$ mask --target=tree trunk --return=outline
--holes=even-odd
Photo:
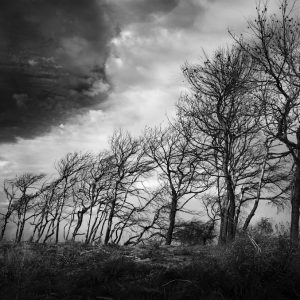
[[[297,157],[298,161],[296,161],[296,167],[294,175],[294,182],[292,195],[291,200],[291,218],[290,237],[291,241],[294,245],[298,246],[299,240],[299,222],[300,190],[300,151],[298,148],[297,153]],[[297,131],[297,145],[300,146],[300,126]]]
[[[247,230],[250,223],[250,222],[254,216],[256,211],[257,210],[260,199],[262,186],[263,181],[265,172],[266,164],[268,156],[268,148],[264,159],[262,167],[258,185],[257,189],[256,198],[253,206],[248,216],[247,217],[243,226],[243,231],[245,231]]]
[[[22,220],[19,230],[17,239],[17,243],[20,243],[22,239],[23,234],[25,225],[25,220]]]
[[[235,209],[236,211],[235,196],[234,191],[232,186],[232,182],[230,176],[226,176],[227,190],[227,195],[229,204],[228,215],[227,235],[226,243],[227,241],[231,241],[234,239],[235,235],[235,229],[234,231],[235,223]]]
[[[298,165],[296,166],[294,184],[294,188],[291,199],[291,220],[290,235],[291,241],[294,245],[298,245],[299,239],[299,209],[300,189],[300,168]]]
[[[106,233],[105,237],[104,244],[107,245],[110,238],[111,229],[112,227],[112,223],[114,215],[116,203],[116,198],[114,198],[112,204],[110,212],[108,219],[108,221]]]
[[[55,244],[58,244],[59,238],[60,224],[60,218],[58,218],[57,221],[56,231],[55,236]]]
[[[43,221],[42,219],[42,221],[38,229],[38,236],[35,242],[38,243],[42,237],[47,226],[49,222],[48,217],[48,213]],[[45,219],[45,224],[44,222]]]
[[[78,217],[77,223],[72,235],[72,240],[75,241],[75,238],[78,233],[79,230],[81,226],[83,221],[83,217],[84,215],[88,210],[87,208],[83,208],[83,209],[78,211],[77,213],[77,217]]]
[[[221,217],[220,226],[220,230],[218,242],[219,245],[223,245],[226,244],[227,236],[227,230],[228,218],[227,207],[223,208],[222,207]]]
[[[5,233],[6,229],[9,219],[10,215],[9,214],[9,218],[7,214],[6,214],[4,218],[4,222],[1,229],[0,240],[0,241],[3,240]]]
[[[177,209],[177,197],[174,196],[171,203],[171,208],[169,216],[169,225],[166,237],[166,245],[170,245],[172,241],[173,233],[175,225],[175,220]]]
[[[234,226],[234,236],[236,236],[237,231],[238,227],[239,217],[241,212],[241,208],[242,202],[241,203],[242,199],[242,196],[239,204],[240,205],[238,205],[235,217]]]
[[[235,214],[236,208],[235,197],[235,193],[233,185],[232,177],[229,170],[230,170],[231,148],[228,134],[226,131],[224,138],[225,143],[224,147],[223,166],[223,171],[226,187],[226,193],[228,206],[227,213],[227,228],[226,242],[231,241],[234,239],[235,235]],[[224,123],[225,127],[226,129],[226,125]],[[227,209],[227,204],[226,207]]]
[[[249,214],[246,219],[242,229],[244,232],[247,231],[248,227],[250,223],[250,222],[255,214],[256,211],[259,203],[259,198],[256,198],[256,199],[252,208]]]

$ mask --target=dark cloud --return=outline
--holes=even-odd
[[[157,13],[166,13],[172,10],[178,4],[179,0],[129,0],[125,1],[113,0],[108,1],[104,0],[0,0],[0,7],[0,143],[7,142],[15,142],[17,137],[26,138],[33,138],[50,130],[52,126],[58,126],[69,118],[75,115],[97,107],[105,100],[110,89],[109,81],[105,73],[105,63],[110,51],[110,41],[117,33],[116,27],[127,23],[146,20]]]
[[[89,108],[96,106],[106,98],[109,87],[104,70],[105,61],[109,52],[109,42],[115,34],[114,26],[109,16],[109,7],[102,1],[88,0],[1,0],[0,5],[0,123],[0,142],[14,142],[17,137],[32,138],[49,130],[52,125],[58,125],[68,118]]]

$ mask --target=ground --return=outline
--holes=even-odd
[[[65,243],[56,245],[24,243],[17,245],[7,242],[1,242],[0,247],[0,299],[122,299],[279,299],[300,299],[300,256],[299,251],[291,247],[285,239],[271,239],[255,246],[249,239],[241,238],[231,245],[227,246],[161,246],[156,243],[132,247],[118,246],[92,246],[79,243]]]

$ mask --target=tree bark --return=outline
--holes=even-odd
[[[0,240],[0,241],[3,240],[5,233],[7,225],[9,221],[10,214],[7,213],[4,217],[3,223],[4,222],[1,229]]]
[[[291,217],[290,236],[291,241],[294,245],[298,246],[299,240],[299,219],[300,197],[300,149],[297,149],[297,158],[295,171],[294,176],[294,181],[293,190],[291,198]],[[297,132],[297,142],[298,148],[300,145],[300,127],[299,125]]]
[[[83,217],[84,215],[88,210],[88,208],[84,208],[81,210],[77,211],[77,216],[78,218],[77,223],[72,235],[72,240],[75,241],[76,235],[77,235],[79,230],[81,226],[83,221]]]
[[[219,245],[223,245],[226,244],[227,236],[227,230],[228,218],[227,207],[223,208],[222,209],[221,216],[220,227],[220,231],[218,243]]]
[[[254,216],[256,211],[257,210],[261,195],[261,190],[265,173],[266,164],[268,156],[268,152],[267,152],[265,157],[263,163],[260,176],[258,185],[257,189],[256,198],[253,206],[248,216],[247,217],[243,226],[243,231],[245,231],[247,230],[250,223],[250,222]]]
[[[169,225],[166,237],[166,245],[171,245],[173,234],[174,229],[175,225],[175,220],[177,209],[177,197],[174,196],[171,203],[171,208],[169,216]]]
[[[235,237],[235,229],[234,231],[235,225],[235,209],[236,205],[235,204],[235,197],[234,192],[232,188],[231,183],[230,186],[227,191],[230,205],[229,204],[228,219],[227,238],[228,241],[232,241]]]
[[[116,197],[115,197],[112,202],[110,213],[108,219],[108,221],[106,233],[104,243],[106,245],[108,244],[110,237],[111,230],[112,226],[112,223],[115,211],[116,201],[117,201]]]
[[[235,212],[236,208],[235,199],[235,195],[234,191],[231,177],[227,169],[227,164],[224,165],[226,166],[224,170],[226,185],[227,198],[227,202],[229,205],[227,212],[227,225],[226,240],[225,242],[231,241],[234,239],[235,235],[235,229],[234,231],[235,225]]]
[[[299,209],[300,189],[300,168],[297,164],[295,172],[294,187],[294,189],[292,194],[291,203],[291,220],[290,235],[291,241],[294,245],[298,245],[299,241]]]

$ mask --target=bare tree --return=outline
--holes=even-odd
[[[124,219],[122,218],[120,219],[122,226],[122,230],[126,227],[128,228],[127,233],[128,237],[123,244],[127,245],[134,244],[134,245],[145,242],[153,237],[159,236],[165,240],[165,226],[161,226],[165,219],[168,209],[169,204],[166,200],[166,194],[162,188],[149,188],[145,187],[140,196],[139,199],[135,198],[134,201],[135,206],[130,210],[128,210],[127,215],[129,218]]]
[[[141,179],[149,173],[152,169],[151,163],[145,159],[144,153],[142,147],[141,140],[133,137],[127,132],[120,130],[114,131],[114,133],[110,141],[110,155],[109,159],[112,164],[110,172],[111,172],[111,178],[112,184],[107,194],[108,200],[108,212],[106,230],[104,244],[108,243],[117,229],[119,223],[115,223],[116,228],[113,228],[114,224],[114,218],[120,216],[120,213],[129,208],[131,209],[135,206],[133,204],[129,204],[128,199],[137,195],[144,189],[141,183]],[[120,240],[118,237],[116,240]]]
[[[162,128],[146,129],[145,136],[145,154],[151,159],[158,171],[158,179],[167,190],[169,201],[169,222],[166,235],[166,244],[170,245],[172,241],[173,231],[174,231],[176,215],[178,211],[182,210],[185,206],[195,195],[203,192],[209,188],[209,181],[207,175],[201,167],[202,158],[199,152],[197,157],[192,153],[189,140],[183,136],[174,126],[170,125],[167,128],[163,129]]]
[[[111,171],[112,163],[110,159],[110,154],[107,152],[102,152],[97,155],[89,157],[89,163],[87,168],[81,169],[78,173],[78,179],[76,183],[73,187],[73,194],[72,198],[75,208],[74,213],[76,214],[77,218],[76,224],[72,234],[73,241],[78,234],[79,236],[79,230],[83,223],[84,217],[86,214],[86,229],[85,233],[80,233],[81,235],[85,235],[85,243],[90,243],[96,235],[96,233],[100,225],[99,217],[103,223],[106,218],[101,218],[100,214],[104,214],[108,204],[108,199],[107,194],[112,185],[112,180]]]
[[[292,14],[295,3],[283,0],[279,8],[279,13],[274,15],[269,15],[267,4],[260,3],[257,8],[257,15],[255,21],[248,21],[248,26],[251,36],[249,39],[236,37],[232,35],[237,42],[251,57],[256,63],[258,72],[257,81],[263,88],[260,94],[261,104],[264,108],[265,124],[268,130],[268,134],[280,141],[288,150],[281,155],[291,154],[295,165],[293,184],[293,191],[291,199],[291,231],[290,229],[291,240],[297,244],[299,240],[299,217],[300,195],[300,140],[299,111],[300,78],[299,74],[300,60],[299,52],[300,50],[300,19]]]
[[[36,224],[38,226],[37,231],[38,233],[37,242],[43,237],[43,242],[45,242],[54,236],[56,244],[58,243],[61,226],[62,221],[66,220],[71,215],[74,208],[72,204],[72,188],[78,180],[77,176],[80,170],[87,168],[90,154],[80,154],[75,152],[67,154],[64,158],[59,161],[56,166],[59,177],[48,184],[44,194],[44,205],[42,209],[44,213],[40,215],[41,217]]]
[[[60,184],[60,179],[56,179],[47,183],[44,187],[42,192],[40,196],[40,200],[34,208],[36,211],[35,217],[31,223],[33,227],[32,241],[40,242],[43,237],[45,237],[44,243],[47,240],[46,237],[48,234],[54,221],[53,220],[54,214],[56,207],[56,203],[59,202],[58,196],[61,196],[57,193],[58,189],[58,185]]]
[[[35,217],[34,207],[37,205],[39,197],[43,189],[43,185],[40,181],[46,176],[42,174],[37,175],[29,173],[25,173],[13,179],[6,180],[4,188],[6,194],[8,198],[8,202],[7,212],[4,216],[4,223],[2,229],[2,237],[3,237],[9,218],[12,218],[12,220],[16,225],[15,242],[20,242],[23,236],[24,230],[26,225],[31,219]]]
[[[1,241],[4,237],[7,226],[14,211],[14,201],[16,198],[16,194],[17,192],[13,185],[12,185],[10,181],[5,181],[4,184],[4,191],[6,196],[7,204],[6,208],[5,209],[6,212],[4,213],[0,213],[1,217],[1,232],[0,239]]]
[[[255,177],[259,171],[258,167],[261,163],[263,158],[262,146],[264,138],[261,128],[261,109],[256,98],[251,92],[254,87],[253,78],[255,71],[253,59],[238,47],[234,47],[230,49],[216,51],[212,58],[204,57],[204,62],[199,65],[186,65],[183,70],[185,75],[192,87],[194,94],[183,97],[178,106],[178,114],[185,135],[189,137],[196,153],[200,149],[206,149],[207,164],[211,167],[207,169],[216,179],[219,208],[221,218],[220,231],[220,242],[224,243],[233,239],[235,235],[236,225],[237,195],[243,184],[251,178]]]

